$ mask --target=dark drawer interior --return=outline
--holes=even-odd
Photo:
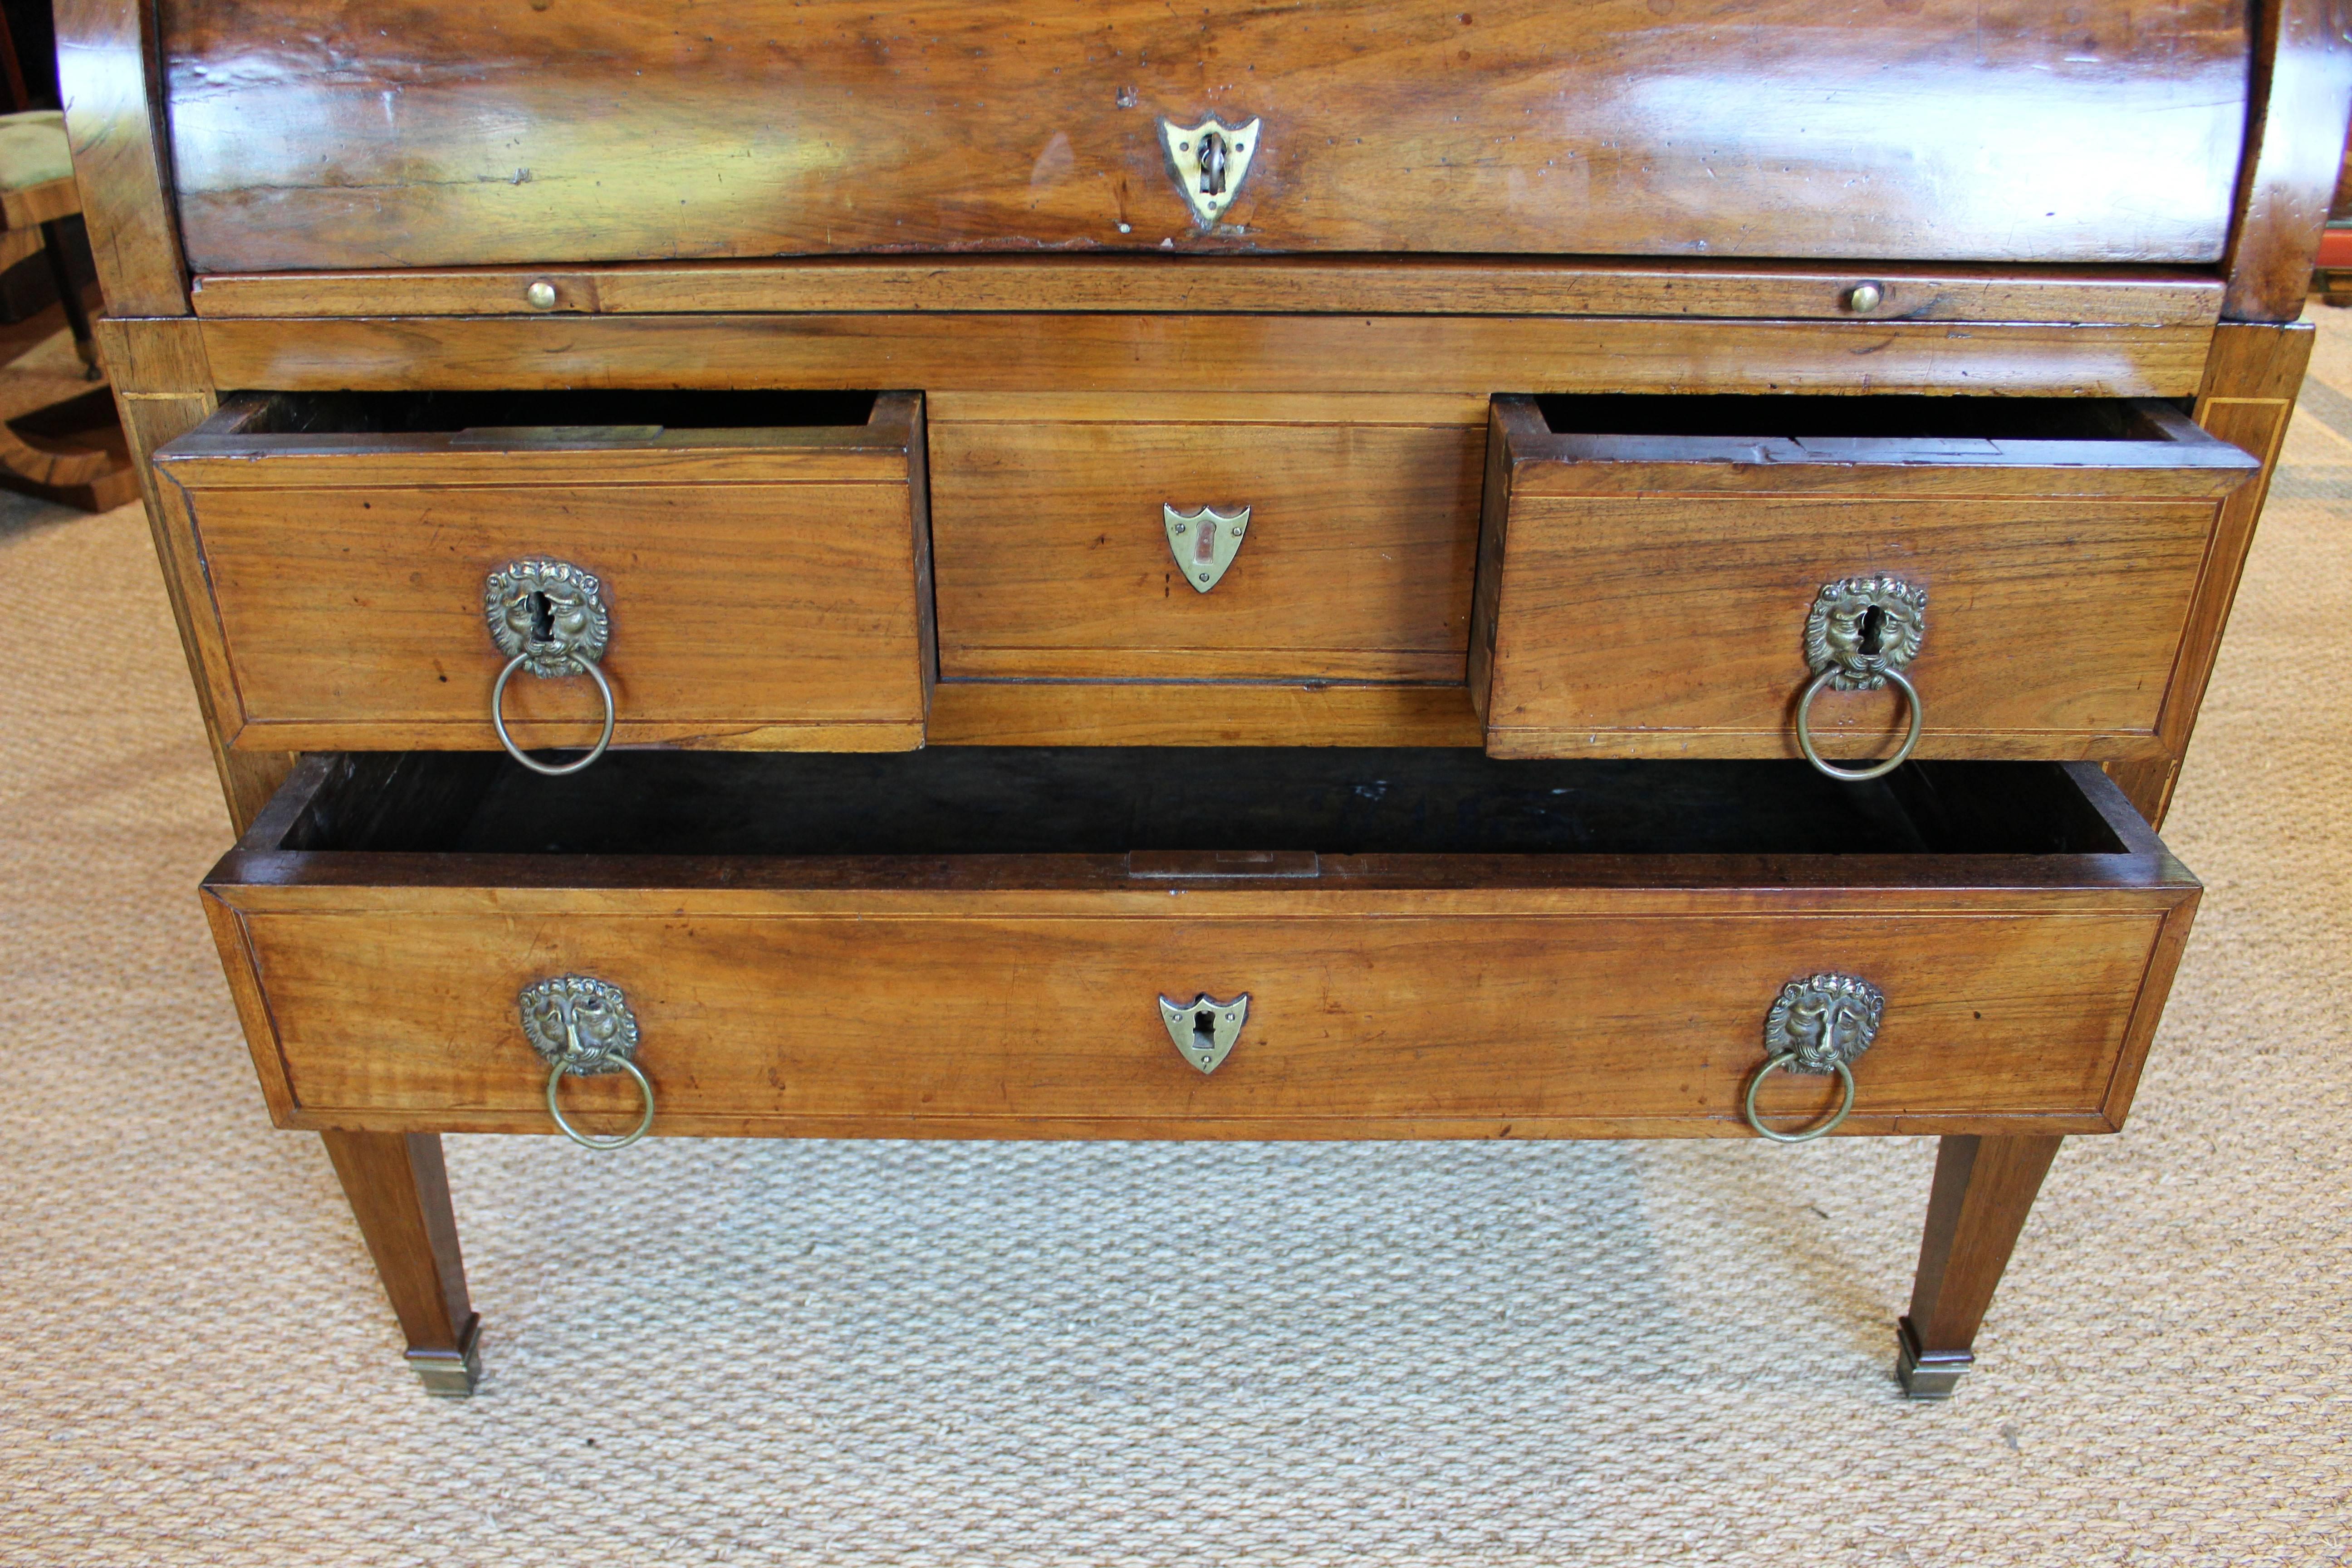
[[[1536,397],[1535,403],[1552,432],[1562,434],[1746,437],[2104,442],[2159,441],[2176,438],[2178,426],[2154,411],[2164,406],[2147,400],[2050,397],[1789,395],[1560,395]]]
[[[1916,763],[1870,784],[1838,784],[1798,762],[1497,761],[1470,749],[1095,749],[948,747],[898,753],[615,752],[579,777],[546,780],[492,754],[436,752],[343,757],[341,777],[313,795],[292,822],[257,826],[272,849],[493,854],[737,856],[913,856],[1291,850],[1333,855],[1941,854],[2095,856],[2130,850],[2107,814],[2128,807],[2090,799],[2084,781],[2112,795],[2098,775],[2048,763]]]
[[[466,392],[432,391],[311,394],[246,393],[223,402],[253,399],[254,408],[236,426],[243,435],[458,434],[468,431],[537,428],[646,430],[730,430],[859,426],[869,422],[877,395],[874,392],[708,391],[593,389],[583,390]]]

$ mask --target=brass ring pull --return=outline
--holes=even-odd
[[[585,975],[567,973],[527,985],[518,996],[519,1018],[526,1039],[551,1068],[544,1091],[548,1109],[557,1127],[576,1144],[601,1152],[626,1148],[647,1134],[655,1114],[655,1095],[648,1079],[633,1059],[640,1040],[638,1021],[623,991],[617,985]],[[645,1104],[635,1128],[625,1134],[610,1136],[584,1134],[567,1119],[559,1102],[559,1089],[566,1075],[596,1076],[622,1072],[635,1081]]]
[[[544,776],[558,777],[578,773],[594,763],[605,752],[614,736],[616,721],[616,706],[614,692],[596,661],[574,659],[574,669],[592,678],[603,698],[604,715],[600,736],[585,755],[569,763],[556,764],[541,762],[524,752],[509,735],[503,715],[503,695],[512,676],[533,657],[528,652],[516,654],[505,666],[495,683],[491,697],[490,715],[496,734],[508,753],[521,765]]]
[[[1785,1052],[1769,1058],[1749,1079],[1744,1101],[1745,1117],[1754,1131],[1766,1139],[1781,1143],[1801,1143],[1823,1136],[1840,1125],[1851,1112],[1855,1100],[1855,1084],[1851,1069],[1843,1058],[1832,1063],[1842,1083],[1843,1096],[1839,1110],[1823,1121],[1794,1132],[1779,1131],[1762,1123],[1756,1107],[1757,1095],[1762,1082],[1772,1071],[1788,1067],[1797,1059],[1795,1052]]]
[[[625,1057],[612,1057],[608,1061],[635,1080],[643,1095],[643,1111],[635,1126],[625,1134],[606,1136],[583,1133],[565,1116],[559,1103],[559,1088],[564,1077],[581,1065],[570,1060],[558,1061],[553,1067],[547,1081],[546,1099],[549,1110],[558,1128],[575,1143],[593,1151],[607,1152],[628,1147],[647,1135],[655,1114],[655,1095],[648,1079],[635,1063]]]
[[[1904,693],[1909,715],[1908,730],[1904,742],[1892,757],[1866,768],[1845,768],[1826,761],[1818,752],[1810,722],[1810,710],[1818,694],[1840,676],[1840,668],[1833,666],[1817,674],[1805,689],[1796,713],[1796,729],[1800,748],[1806,759],[1822,774],[1842,782],[1865,782],[1884,776],[1907,762],[1921,737],[1924,720],[1924,704],[1915,686],[1897,669],[1889,667],[1879,672]]]
[[[1871,1047],[1882,1021],[1886,999],[1877,987],[1855,975],[1829,971],[1786,983],[1768,1012],[1764,1031],[1765,1062],[1748,1079],[1743,1104],[1746,1121],[1758,1134],[1778,1143],[1800,1143],[1823,1136],[1844,1122],[1855,1104],[1855,1083],[1849,1063]],[[1842,1100],[1836,1112],[1816,1124],[1793,1131],[1781,1131],[1763,1124],[1757,1109],[1757,1097],[1764,1079],[1777,1070],[1816,1075],[1834,1071],[1842,1083]]]

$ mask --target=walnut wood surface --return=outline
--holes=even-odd
[[[260,0],[229,8],[173,0],[161,6],[176,179],[189,253],[200,271],[740,256],[913,247],[1493,251],[2196,262],[2221,254],[2244,120],[2249,47],[2242,8],[2213,0],[2011,6],[1747,0],[1731,14],[1675,15],[1627,0],[1578,6],[1507,0],[1456,13],[1388,0],[1179,15],[1147,0],[959,5],[575,0],[530,13],[426,0],[390,20],[374,7]],[[1247,178],[1217,233],[1198,234],[1171,177],[1158,121],[1192,125],[1211,115],[1264,124]]]
[[[412,1359],[457,1361],[468,1346],[475,1324],[454,1217],[440,1139],[432,1133],[387,1133],[335,1130],[325,1132],[323,1140],[409,1346]]]
[[[1494,432],[1509,502],[1484,557],[1495,584],[1481,594],[1482,706],[1494,754],[1797,755],[1792,707],[1811,678],[1801,633],[1822,584],[1885,572],[1928,591],[1927,637],[1909,673],[1927,703],[1922,755],[2098,756],[2155,735],[2221,499],[2254,475],[2257,461],[2157,405],[2137,412],[2149,423],[2138,440],[2040,441],[1612,436],[1556,432],[1530,400],[1497,399]],[[1897,693],[1824,691],[1812,710],[1822,751],[1842,759],[1885,755],[1899,743],[1906,718]]]
[[[177,491],[157,492],[152,453],[205,422],[216,407],[194,322],[183,318],[129,321],[102,320],[93,324],[146,506],[167,597],[171,602],[233,828],[241,833],[287,776],[294,759],[284,753],[231,751],[226,739],[234,730],[235,706],[226,706],[212,675],[225,668],[198,547],[175,500]]]
[[[2340,0],[2264,0],[2258,7],[2252,113],[2237,197],[2237,213],[2224,269],[2228,287],[2222,313],[2231,321],[2286,322],[2300,315],[2310,287],[2314,261],[2339,174],[2347,118],[2352,115],[2352,33]]]
[[[1166,313],[1286,312],[1369,314],[1413,313],[2049,322],[2203,328],[2219,317],[2221,281],[2186,269],[2099,272],[1890,266],[1864,271],[1690,261],[1637,264],[1507,257],[1196,258],[1064,256],[814,258],[749,263],[635,264],[581,268],[500,268],[351,273],[215,274],[195,279],[194,309],[208,318],[523,314],[530,285],[544,280],[557,291],[556,313],[799,312],[1034,310]],[[1867,312],[1853,308],[1852,290],[1864,280],[1880,287],[1883,300]]]
[[[728,740],[751,746],[896,747],[919,744],[929,666],[920,559],[929,537],[909,481],[925,451],[919,398],[888,395],[864,428],[681,432],[647,440],[577,440],[538,450],[504,439],[470,450],[447,435],[248,434],[250,400],[163,451],[156,464],[202,552],[221,637],[215,699],[232,744],[275,749],[489,746],[488,693],[504,658],[482,624],[482,579],[507,561],[541,553],[573,562],[602,578],[614,626],[604,666],[615,691],[619,742]],[[509,727],[521,745],[585,744],[602,712],[587,681],[518,679],[508,689]]]
[[[1988,392],[2099,396],[2189,396],[2200,384],[2211,330],[2200,327],[1964,326],[1930,322],[1780,322],[1464,317],[835,314],[805,316],[579,317],[204,321],[205,345],[219,385],[289,390],[517,388],[581,386],[873,388],[877,384],[940,392],[1299,392],[1486,395],[1496,392]]]
[[[186,273],[164,173],[166,163],[154,101],[158,70],[155,14],[151,6],[130,0],[59,0],[55,8],[59,85],[76,174],[101,292],[110,311],[122,316],[186,316],[190,310]]]
[[[2230,324],[2217,330],[2213,353],[2194,409],[2198,423],[2215,435],[2263,458],[2263,468],[2255,481],[2234,493],[2222,506],[2165,711],[2163,737],[2176,760],[2158,797],[2140,806],[2152,821],[2162,822],[2207,687],[2312,351],[2315,331],[2309,324]]]
[[[1914,1291],[1904,1327],[1923,1358],[1958,1359],[1962,1367],[2043,1180],[2063,1142],[2062,1137],[1947,1135],[1940,1145]]]
[[[1218,683],[1213,691],[1159,683],[977,682],[941,681],[935,689],[925,738],[929,745],[1139,745],[1199,747],[1275,744],[1313,746],[1407,745],[1475,747],[1482,743],[1483,729],[1464,686]]]
[[[1068,417],[1058,398],[1032,412],[996,398],[978,419],[955,418],[952,402],[932,426],[939,636],[943,679],[1287,679],[1462,681],[1485,432],[1483,416],[1457,406],[1423,412],[1413,399],[1356,398],[1346,420],[1286,423],[1256,400],[1177,395],[1120,400],[1091,419]],[[1241,551],[1212,592],[1197,593],[1177,567],[1163,528],[1162,506],[1252,510]]]
[[[1763,1012],[1783,980],[1832,966],[1879,978],[1890,995],[1886,1025],[1864,1066],[1855,1130],[1925,1131],[1988,1125],[2100,1129],[2172,916],[2196,891],[2093,771],[2068,774],[2111,824],[2123,854],[1324,856],[1314,878],[1239,879],[1180,889],[1130,874],[1124,856],[881,856],[856,861],[460,853],[290,848],[320,799],[377,775],[315,763],[206,883],[234,963],[252,974],[286,1086],[286,1125],[543,1131],[542,1072],[512,1022],[519,988],[551,973],[591,973],[624,986],[638,1013],[667,1132],[1020,1133],[1328,1136],[1482,1127],[1520,1135],[1733,1131]],[[1244,1041],[1217,1076],[1203,1079],[1166,1042],[1155,995],[1252,994]],[[1822,1084],[1775,1085],[1768,1104],[1793,1114],[1819,1107]],[[587,1083],[583,1106],[617,1111],[615,1086]]]

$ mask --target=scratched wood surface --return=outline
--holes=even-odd
[[[614,626],[604,667],[615,692],[619,743],[717,742],[746,746],[896,747],[919,745],[930,672],[927,543],[919,481],[924,447],[919,398],[898,394],[877,399],[869,426],[689,434],[688,445],[587,438],[553,450],[529,450],[526,431],[467,450],[451,436],[194,433],[163,450],[156,465],[205,563],[218,644],[217,715],[233,743],[244,750],[494,746],[488,697],[504,658],[483,626],[483,576],[508,561],[541,554],[573,562],[603,580]],[[506,696],[509,727],[521,745],[583,744],[594,738],[602,707],[587,680],[517,679]],[[214,423],[232,427],[256,400],[243,399]]]
[[[1749,0],[1706,7],[1683,0],[1495,0],[1465,9],[1384,0],[1173,11],[1153,0],[903,0],[882,6],[843,0],[567,0],[541,8],[424,0],[394,14],[348,0],[164,1],[160,16],[169,135],[188,260],[196,272],[739,257],[904,248],[1526,252],[2071,262],[2211,262],[2223,253],[2248,110],[2247,8],[2226,0]],[[1260,125],[1247,174],[1214,230],[1200,228],[1174,184],[1160,123],[1195,124]]]
[[[1249,768],[1227,761],[1213,800],[1152,763],[917,753],[886,761],[784,759],[747,784],[736,759],[685,758],[584,775],[558,798],[526,779],[502,806],[466,781],[499,779],[469,759],[313,759],[206,883],[226,958],[243,979],[266,1088],[284,1125],[544,1131],[544,1068],[518,1034],[515,994],[548,974],[588,973],[621,986],[638,1013],[665,1131],[970,1135],[1299,1136],[1733,1132],[1769,1004],[1787,979],[1834,968],[1883,984],[1887,1021],[1863,1066],[1855,1131],[2098,1130],[2113,1125],[2169,972],[2168,926],[2197,889],[2095,770],[1947,776],[1933,808],[1976,826],[1860,826],[1856,835],[1940,846],[1920,854],[1610,853],[1621,842],[1816,845],[1824,836],[1801,801],[1831,788],[1801,769],[1704,778],[1648,764],[1579,787],[1548,826],[1512,796],[1465,816],[1407,754],[1383,754],[1381,798],[1286,781],[1261,800],[1229,799]],[[1313,876],[1162,881],[1122,856],[1024,852],[1028,843],[1140,843],[1231,807],[1244,835],[1342,833],[1380,852],[1324,857]],[[827,858],[673,853],[709,837],[738,843],[728,803],[847,769],[907,785],[823,805],[866,837],[771,820],[771,842],[824,837]],[[990,800],[953,775],[997,766],[1087,773],[1084,823],[1028,812],[998,832],[971,819]],[[1207,1078],[1175,1055],[1154,999],[1247,992],[1250,1017],[1228,1063]],[[1394,854],[1388,848],[1483,841],[1498,832],[1591,838],[1590,852]],[[1769,1110],[1818,1112],[1822,1083],[1772,1085]],[[621,1085],[582,1083],[583,1110],[623,1110]],[[859,854],[864,846],[937,841],[952,852]],[[600,852],[512,853],[523,837]],[[1960,853],[1990,833],[1992,849],[2048,844],[2051,853]],[[1097,799],[1131,766],[1135,799]]]
[[[1885,573],[1927,593],[1927,636],[1907,671],[1926,704],[1921,755],[2076,757],[2151,751],[2223,500],[2258,474],[2259,459],[2208,436],[2167,405],[2145,405],[2137,438],[2070,442],[1836,437],[1800,440],[1717,437],[1581,435],[1556,429],[1532,400],[1497,400],[1492,440],[1507,449],[1492,472],[1508,498],[1489,498],[1486,568],[1476,669],[1492,751],[1502,755],[1798,756],[1793,704],[1811,679],[1802,632],[1822,584]],[[1822,692],[1811,715],[1822,752],[1839,759],[1887,755],[1900,742],[1908,717],[1896,691]],[[1806,417],[1757,399],[1739,405],[1759,421]],[[1693,403],[1658,399],[1669,422]],[[1615,429],[1602,411],[1583,429]]]
[[[933,428],[933,530],[943,679],[1402,680],[1460,683],[1464,674],[1486,416],[1479,400],[1367,397],[1215,399],[1181,395],[1133,398],[948,398]],[[1250,510],[1241,547],[1221,579],[1205,594],[1186,583],[1163,529],[1163,508]]]

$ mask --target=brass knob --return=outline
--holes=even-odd
[[[1883,288],[1877,283],[1865,281],[1856,285],[1847,292],[1843,302],[1846,309],[1853,313],[1867,313],[1877,309],[1884,300]]]
[[[544,311],[553,310],[558,302],[558,291],[551,281],[541,279],[530,283],[525,292],[526,301],[532,309]]]

